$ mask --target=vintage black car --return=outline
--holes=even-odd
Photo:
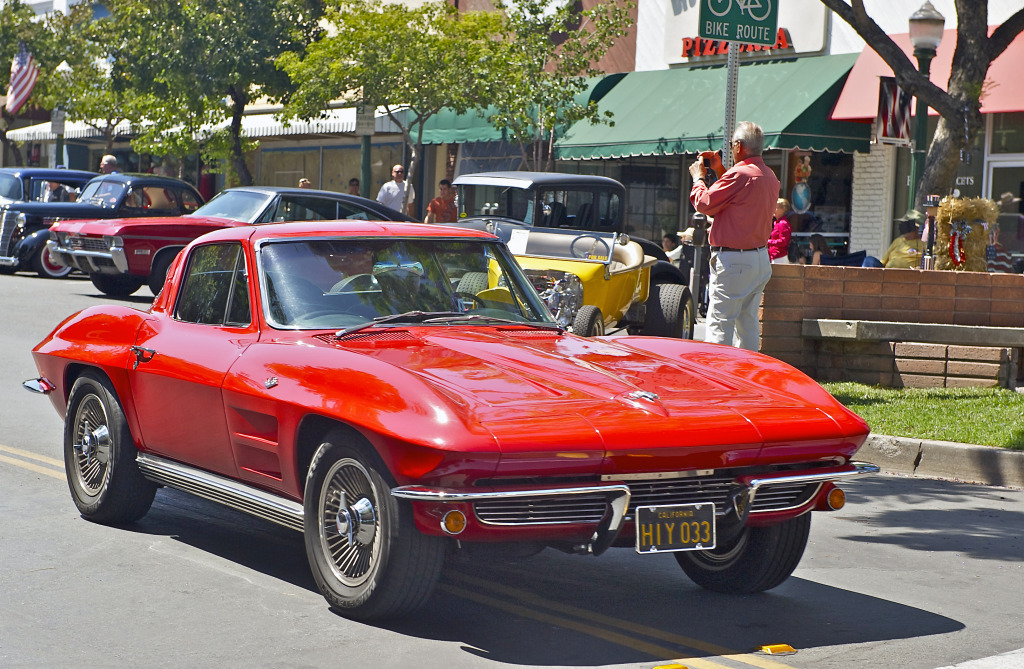
[[[174,178],[147,174],[114,173],[95,177],[84,185],[75,201],[24,201],[0,205],[0,267],[5,267],[8,272],[34,269],[43,277],[59,278],[73,269],[51,261],[46,244],[49,238],[49,227],[55,222],[68,219],[83,220],[105,219],[125,217],[176,216],[195,211],[205,202],[198,191],[188,183]],[[48,263],[41,260],[46,253]]]
[[[17,212],[21,211],[20,204],[28,202],[64,202],[76,200],[82,187],[98,174],[92,172],[77,170],[31,167],[0,168],[0,273],[10,273],[19,268],[34,270],[42,277],[59,277],[67,275],[71,269],[55,263],[46,250],[33,247],[36,253],[29,255],[21,242],[25,236],[17,228]],[[12,225],[2,225],[7,209],[15,212]],[[54,184],[54,188],[49,187],[50,182]]]

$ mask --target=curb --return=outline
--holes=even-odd
[[[955,481],[1005,487],[1024,488],[1024,452],[993,447],[964,444],[952,442],[916,439],[871,434],[858,451],[856,457],[879,466],[884,473],[916,477],[946,479]]]

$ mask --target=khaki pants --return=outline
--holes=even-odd
[[[766,248],[755,250],[713,252],[710,259],[709,303],[705,328],[705,341],[730,345],[754,351],[759,349],[760,326],[758,312],[764,288],[771,277],[771,265]]]

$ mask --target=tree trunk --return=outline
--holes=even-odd
[[[230,128],[232,147],[232,161],[239,185],[244,186],[253,186],[253,178],[245,159],[241,141],[241,121],[247,101],[247,94],[232,86],[228,92],[233,102],[232,117]]]
[[[9,122],[14,119],[4,111],[0,116],[3,120],[3,123],[0,123],[0,143],[5,148],[11,151],[14,161],[15,166],[21,166],[25,163],[19,146],[7,137],[7,129],[10,127]]]

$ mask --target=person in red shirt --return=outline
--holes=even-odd
[[[764,142],[763,129],[751,122],[739,122],[733,134],[732,143],[735,165],[726,171],[717,152],[703,152],[689,168],[694,184],[689,197],[696,210],[713,219],[708,234],[711,253],[710,262],[709,302],[705,327],[705,341],[736,346],[755,351],[759,349],[760,327],[758,311],[764,289],[771,276],[771,264],[766,246],[771,235],[773,218],[780,189],[780,181],[761,158]],[[703,179],[705,172],[704,159],[709,159],[710,166],[720,177],[708,188]]]
[[[427,207],[427,213],[424,219],[424,223],[453,223],[457,221],[457,212],[454,200],[455,196],[455,191],[450,181],[446,179],[442,179],[439,183],[439,196],[430,201]]]

